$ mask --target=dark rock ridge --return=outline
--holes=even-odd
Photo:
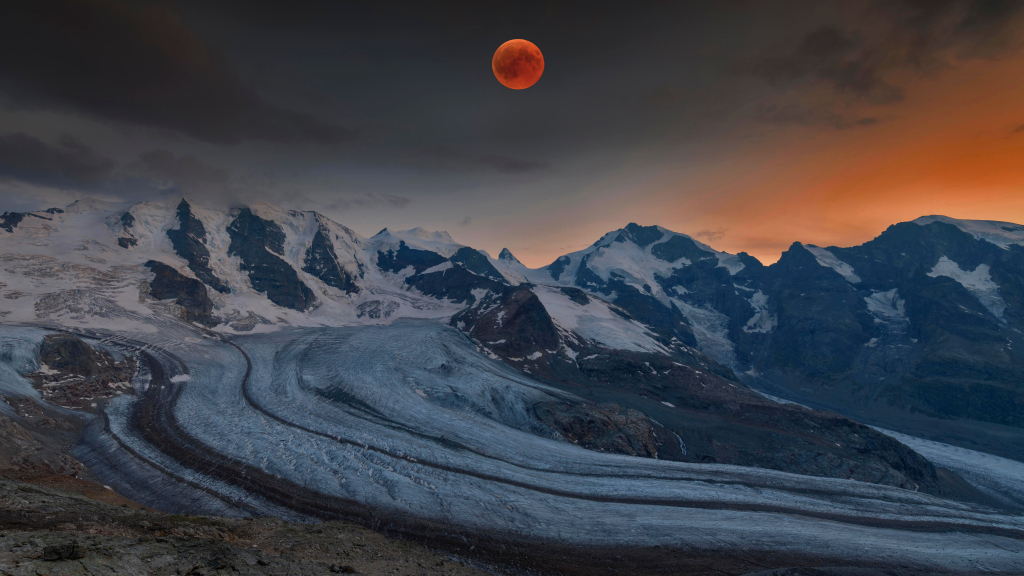
[[[663,238],[664,232],[655,226],[641,226],[634,223],[630,223],[620,231],[613,241],[616,242],[622,242],[631,241],[641,247],[645,247]]]
[[[195,322],[208,327],[216,326],[218,322],[213,315],[213,304],[208,295],[206,287],[203,283],[195,279],[185,276],[172,267],[156,261],[150,260],[145,265],[155,273],[155,277],[150,283],[150,295],[159,300],[174,299],[176,304],[182,307],[182,319],[189,322]]]
[[[241,257],[240,269],[247,272],[253,289],[265,293],[270,301],[279,306],[300,311],[310,310],[316,302],[313,292],[299,278],[295,270],[281,257],[284,253],[285,234],[277,223],[257,217],[249,208],[242,208],[238,215],[228,228],[228,233],[231,240],[227,254]]]
[[[448,259],[433,251],[410,248],[404,241],[400,241],[398,250],[377,251],[377,265],[382,270],[394,273],[400,273],[411,268],[414,273],[403,280],[406,284],[429,296],[461,303],[473,303],[478,300],[473,291],[480,290],[487,292],[500,292],[508,286],[508,282],[490,263],[485,256],[468,247],[461,248]],[[452,266],[432,272],[425,271],[448,262]]]
[[[603,296],[657,333],[664,342],[670,342],[674,338],[680,342],[689,346],[697,346],[697,341],[687,319],[675,305],[666,306],[651,294],[649,289],[644,291],[626,283],[621,275],[611,272],[607,282],[587,266],[590,254],[583,258],[575,278],[575,285],[589,291]]]
[[[0,216],[0,227],[10,233],[13,233],[13,229],[24,219],[25,215],[24,213],[10,212],[6,212]]]
[[[84,466],[69,454],[69,450],[76,444],[83,427],[83,421],[79,415],[50,406],[33,398],[9,396],[2,399],[15,413],[8,415],[0,414],[0,478],[26,480],[42,477],[65,476],[75,476],[82,473]]]
[[[533,408],[538,420],[556,432],[561,438],[591,450],[654,458],[658,456],[657,441],[654,426],[644,414],[636,410],[623,408],[615,404],[585,405],[546,402],[535,404]]]
[[[459,264],[467,270],[475,274],[486,277],[499,283],[507,283],[506,279],[493,266],[485,256],[476,250],[468,247],[462,247],[448,260],[454,264]]]
[[[567,256],[561,256],[546,268],[549,274],[553,279],[558,280],[564,272],[565,268],[571,264],[571,259]]]
[[[14,229],[27,217],[37,218],[44,220],[53,220],[36,213],[31,213],[5,212],[0,217],[0,228],[12,234]],[[44,212],[52,215],[58,213],[63,213],[63,210],[56,208],[51,208],[44,211]]]
[[[693,262],[704,260],[714,260],[717,266],[717,260],[714,254],[708,252],[697,245],[692,239],[682,236],[677,235],[664,242],[658,244],[652,247],[651,253],[660,259],[670,262],[675,262],[683,258]]]
[[[592,270],[588,262],[595,252],[584,254],[574,273],[573,284],[592,293],[599,294],[630,314],[635,319],[645,324],[661,337],[662,343],[670,343],[674,339],[688,346],[696,346],[697,342],[688,321],[682,312],[672,304],[667,305],[652,295],[650,286],[637,287],[627,282],[623,275],[612,270],[607,281]],[[695,259],[708,257],[718,264],[714,254],[701,249],[691,240],[678,236],[671,238],[666,242],[656,243],[663,239],[666,232],[655,226],[645,227],[632,223],[615,233],[608,234],[592,246],[597,248],[614,244],[631,242],[642,248],[650,247],[651,252],[658,251],[655,255],[663,259],[688,255]],[[567,256],[562,256],[546,268],[548,273],[554,280],[560,280],[573,260]]]
[[[346,293],[358,293],[359,289],[354,276],[346,270],[339,260],[330,237],[330,232],[317,214],[318,224],[318,229],[305,255],[303,271],[316,277],[328,285],[336,288]]]
[[[386,252],[378,251],[377,265],[382,270],[394,273],[399,273],[411,266],[417,275],[425,270],[444,263],[447,259],[435,252],[410,248],[404,241],[400,241],[398,251],[390,249]]]
[[[133,391],[130,382],[138,370],[137,362],[131,357],[119,362],[104,350],[95,349],[77,337],[66,334],[51,334],[44,337],[39,353],[40,370],[26,375],[41,392],[45,400],[60,407],[83,408],[96,398],[108,398]]]
[[[488,292],[498,292],[507,287],[507,282],[503,281],[499,282],[472,272],[461,266],[454,266],[448,269],[425,274],[418,274],[407,278],[405,282],[428,296],[460,303],[473,303],[477,301],[474,291],[481,290]]]
[[[512,263],[520,263],[516,257],[512,253],[508,248],[503,248],[499,254],[498,259],[501,260]]]
[[[940,475],[931,463],[899,442],[837,414],[768,401],[738,381],[733,372],[691,347],[677,346],[669,355],[606,349],[579,336],[558,329],[529,284],[505,289],[456,315],[451,322],[473,338],[486,351],[535,378],[594,402],[599,407],[552,403],[536,408],[539,419],[566,439],[594,449],[689,462],[712,462],[754,466],[817,476],[848,478],[940,494],[959,494],[958,484]],[[649,430],[630,410],[638,411],[654,424]],[[627,412],[612,412],[598,408],[611,402]],[[569,297],[593,298],[569,288]]]
[[[177,208],[177,214],[179,225],[177,230],[168,230],[167,234],[176,253],[188,262],[188,266],[195,274],[197,278],[219,292],[227,294],[230,290],[227,285],[215,275],[210,265],[210,253],[206,246],[207,240],[205,225],[192,214],[190,204],[183,198]]]
[[[1006,442],[1009,436],[1024,440],[1024,354],[1024,247],[1013,245],[1005,250],[939,221],[922,226],[914,223],[897,224],[861,247],[828,249],[839,261],[850,266],[857,280],[849,281],[833,269],[820,265],[808,248],[796,243],[773,265],[751,274],[751,283],[768,295],[767,311],[778,318],[778,327],[769,334],[737,335],[737,353],[759,373],[762,384],[781,388],[786,395],[847,409],[852,415],[871,421],[911,426],[916,433],[1024,459],[1019,442]],[[943,257],[964,272],[978,273],[985,266],[1001,300],[987,304],[954,278],[931,273]],[[994,429],[994,425],[1018,430]]]
[[[137,246],[138,241],[132,230],[135,220],[130,211],[125,211],[119,220],[120,220],[122,230],[117,242],[120,247],[127,249]]]
[[[570,256],[562,256],[545,269],[553,279],[564,282],[569,273],[573,284],[588,293],[607,299],[662,336],[662,342],[697,346],[694,328],[702,330],[704,349],[754,385],[813,406],[838,410],[856,418],[909,433],[1024,460],[1024,289],[1024,245],[1000,247],[942,221],[894,224],[877,238],[859,247],[821,249],[796,243],[774,264],[766,267],[745,252],[735,257],[742,266],[724,267],[715,253],[688,237],[633,224],[603,237],[594,246],[599,249],[631,243],[661,260],[686,264],[667,273],[652,275],[661,292],[672,297],[670,301],[612,270],[604,281],[588,264],[594,252],[584,253],[574,268]],[[722,342],[706,342],[709,331]]]

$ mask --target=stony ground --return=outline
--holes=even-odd
[[[0,481],[0,572],[3,576],[42,575],[199,575],[232,574],[312,576],[349,573],[398,576],[443,575],[482,575],[488,573],[466,565],[463,561],[433,552],[423,546],[390,538],[353,524],[334,522],[312,525],[293,524],[276,519],[238,519],[169,515],[129,504],[113,505],[49,487],[19,482]]]

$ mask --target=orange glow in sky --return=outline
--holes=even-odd
[[[728,252],[746,251],[766,263],[774,262],[793,241],[826,246],[851,246],[870,240],[892,224],[932,213],[968,219],[1024,221],[1024,55],[1010,58],[970,61],[906,84],[906,99],[901,104],[870,110],[879,121],[878,125],[838,130],[818,127],[762,125],[763,136],[715,153],[722,157],[684,170],[670,170],[605,203],[603,212],[615,214],[619,220],[597,219],[584,231],[575,228],[561,240],[513,250],[529,266],[544,266],[566,251],[566,244],[580,250],[602,234],[629,221],[658,225],[693,236],[709,230],[698,239]]]

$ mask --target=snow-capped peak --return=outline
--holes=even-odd
[[[510,263],[521,264],[521,263],[512,253],[508,248],[503,248],[499,254],[497,259],[505,261]]]
[[[455,241],[448,233],[443,231],[433,232],[418,227],[410,230],[390,231],[386,227],[368,241],[376,246],[396,248],[403,242],[411,248],[421,250],[433,251],[447,258],[465,246]]]
[[[83,214],[96,211],[111,210],[121,206],[128,207],[130,203],[121,202],[121,203],[106,201],[90,197],[77,200],[68,205],[64,210],[69,214]]]
[[[955,225],[961,230],[972,235],[976,238],[984,240],[1006,249],[1010,244],[1024,245],[1024,226],[1008,222],[979,220],[962,220],[939,215],[931,215],[914,219],[913,223],[923,225],[939,222]]]

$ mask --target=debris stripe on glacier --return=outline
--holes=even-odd
[[[377,479],[379,490],[369,485],[363,495],[368,496],[375,490],[382,499],[382,506],[397,503],[420,510],[430,510],[431,502],[440,503],[447,512],[451,520],[463,524],[475,524],[482,528],[493,528],[493,522],[499,520],[507,527],[514,532],[537,535],[538,528],[543,528],[541,536],[561,538],[574,533],[575,527],[558,522],[553,523],[549,515],[559,510],[570,515],[581,515],[586,517],[595,531],[600,532],[611,529],[612,533],[606,533],[600,536],[593,534],[576,535],[577,541],[592,542],[622,543],[622,539],[615,538],[611,535],[616,533],[622,534],[622,527],[618,521],[611,524],[604,524],[614,518],[630,518],[643,523],[642,533],[630,533],[640,537],[638,540],[648,544],[653,540],[670,542],[678,539],[679,525],[664,517],[665,510],[661,507],[640,504],[636,505],[613,503],[585,503],[563,504],[563,499],[513,487],[501,486],[485,483],[481,484],[473,480],[457,475],[442,476],[446,484],[434,486],[439,490],[448,490],[447,496],[434,494],[416,495],[416,492],[423,492],[422,487],[414,482],[411,491],[395,482],[401,480],[394,462],[385,460],[377,464],[387,466],[385,470],[378,469],[374,476],[367,471],[368,477]],[[695,511],[691,509],[686,513],[690,521],[702,516],[704,521],[719,524],[723,519],[730,518],[736,522],[743,522],[741,513],[725,512],[708,514],[704,511]],[[279,390],[267,391],[268,396],[277,400],[275,406],[283,406],[291,409],[296,396],[290,396],[283,398],[277,394]],[[474,506],[463,507],[462,504],[471,503],[478,498],[482,498],[487,512],[483,513]],[[735,526],[721,526],[726,541],[733,540],[732,545],[738,545],[739,541],[729,537],[730,530],[735,531]],[[677,535],[673,537],[667,537],[665,533],[653,533],[646,528],[653,525]],[[338,419],[333,414],[324,417],[324,426],[337,426]],[[496,498],[505,503],[505,507],[486,506],[486,502],[492,502]],[[753,538],[749,542],[758,540],[761,536],[754,534],[745,534],[741,538]],[[295,410],[303,414],[308,414],[306,406],[296,406]],[[635,459],[621,457],[610,460],[625,460],[638,465]],[[428,455],[437,452],[437,446],[428,446],[429,450]],[[401,440],[403,449],[410,447],[408,440]],[[703,491],[713,490],[709,485],[700,486]],[[542,523],[540,527],[530,521],[531,517]],[[567,446],[569,452],[585,452]],[[714,547],[711,542],[701,543],[697,545]],[[594,506],[599,509],[592,512],[583,510]],[[384,375],[374,369],[373,373],[377,378]],[[486,518],[486,522],[478,524],[482,514]],[[625,540],[637,542],[632,536],[626,536]],[[936,511],[935,517],[941,517],[945,512]],[[899,537],[911,547],[915,546],[906,539]],[[588,491],[592,491],[597,487],[583,486]],[[552,459],[562,461],[562,453]],[[276,374],[270,381],[277,381],[280,374]],[[627,488],[623,491],[632,494],[635,490]],[[895,537],[903,532],[895,532],[888,537]],[[813,530],[808,526],[804,526],[801,531]],[[449,453],[444,455],[453,459],[456,455]],[[579,481],[574,479],[570,481],[575,487]],[[378,492],[383,491],[388,493],[386,498]],[[542,450],[532,450],[536,453],[547,453]],[[486,435],[487,440],[495,440],[490,435]],[[522,439],[517,438],[515,444],[520,444]],[[663,488],[656,488],[656,492],[663,492]],[[920,544],[922,550],[930,546]],[[588,458],[596,453],[585,453]],[[325,354],[316,354],[322,359]],[[449,481],[457,486],[448,486]],[[691,539],[687,538],[687,544],[692,543]],[[905,558],[905,553],[901,551],[901,555]],[[875,539],[868,537],[865,541]],[[322,448],[316,452],[327,450]],[[409,496],[417,496],[410,500]],[[465,513],[471,517],[466,519]]]
[[[866,543],[883,555],[933,564],[932,555],[949,544],[942,535],[873,528],[786,514],[688,508],[683,522],[676,509],[666,506],[674,498],[700,497],[709,502],[776,502],[782,507],[841,509],[899,521],[900,517],[1000,524],[1003,517],[972,512],[973,508],[909,492],[844,481],[831,481],[736,467],[688,465],[601,454],[522,433],[473,412],[447,423],[452,416],[415,394],[401,394],[396,414],[416,413],[401,404],[416,400],[422,418],[454,431],[496,452],[520,452],[523,459],[547,459],[546,465],[568,472],[553,478],[549,473],[518,470],[507,464],[449,450],[377,427],[381,443],[426,457],[438,455],[453,463],[466,463],[503,477],[522,478],[570,492],[635,498],[637,494],[656,498],[650,503],[605,502],[564,497],[452,473],[426,471],[405,459],[406,471],[394,458],[368,457],[356,449],[346,450],[307,433],[273,425],[250,413],[225,417],[229,427],[210,432],[219,439],[204,439],[228,457],[235,451],[264,458],[260,464],[271,468],[275,463],[288,475],[316,488],[347,487],[338,491],[372,505],[401,510],[477,528],[580,543],[694,545],[709,549],[749,548],[805,550],[830,545],[842,554],[856,556]],[[364,380],[356,391],[376,386],[379,401],[387,401],[403,382],[388,365],[366,361],[374,352],[387,358],[406,353],[401,365],[421,365],[420,379],[439,379],[437,386],[482,387],[478,374],[465,374],[450,382],[435,377],[450,357],[437,351],[446,347],[468,363],[492,366],[498,373],[486,380],[501,380],[503,386],[524,378],[475,354],[461,336],[437,324],[416,323],[443,337],[424,347],[422,333],[397,334],[388,329],[368,330],[372,338],[358,344],[368,349],[336,349],[341,358],[353,357],[356,365],[346,365],[345,375],[354,372]],[[180,402],[175,411],[196,435],[218,424],[225,407],[238,400],[239,390],[210,367],[223,364],[223,355],[210,353],[223,345],[209,341],[182,344],[193,380],[181,386],[181,399],[194,398],[199,403]],[[952,564],[977,568],[996,543],[1012,548],[1021,542],[991,535],[957,535],[964,556],[947,560]],[[304,393],[292,383],[289,397],[267,394],[276,407],[315,420],[335,430],[346,425],[333,405],[309,415],[306,406],[291,406]],[[254,391],[266,389],[283,374],[292,373],[303,352],[322,362],[333,361],[326,348],[311,355],[300,346],[276,359],[281,366],[265,366],[266,373],[254,379]],[[286,334],[248,337],[245,345],[284,350]],[[992,566],[1013,566],[1013,557],[996,550]],[[433,489],[408,479],[440,478]],[[347,426],[364,431],[367,419],[351,419]],[[826,490],[821,497],[787,491]],[[365,330],[343,330],[349,339],[359,337]],[[753,488],[730,482],[761,484]],[[304,476],[309,469],[318,471],[314,477]],[[836,536],[848,544],[836,546]],[[642,478],[646,474],[664,479]]]
[[[317,415],[316,412],[324,413],[325,409],[321,408],[317,410],[314,402],[309,405],[301,403],[295,404],[302,397],[292,392],[287,393],[282,397],[282,390],[278,388],[273,389],[265,391],[268,396],[274,400],[274,406],[285,407],[290,410],[295,409],[297,413],[296,418],[299,414],[303,419],[307,420],[320,418],[324,426],[337,428],[339,421],[344,422],[344,415],[334,414],[328,414],[326,417]],[[500,451],[507,452],[521,445],[525,439],[530,442],[547,442],[552,444],[545,452],[551,449],[562,450],[567,450],[579,457],[581,451],[587,456],[587,460],[596,453],[591,453],[577,449],[568,445],[530,436],[522,433],[522,437],[515,438],[508,447],[503,447]],[[424,400],[419,395],[411,393],[403,395],[398,395],[398,402],[395,401],[395,397],[389,394],[395,391],[389,387],[385,395],[392,406],[399,405],[396,409],[401,408],[401,404],[402,396],[418,402]],[[482,432],[481,427],[488,423],[483,419],[475,419],[471,418],[469,438],[464,438],[454,437],[461,440],[471,439],[474,437],[479,438]],[[380,381],[376,379],[382,374],[378,365],[373,371],[375,385],[379,387]],[[497,426],[500,435],[515,434],[515,431],[509,431],[506,427]],[[436,446],[426,443],[428,449],[425,456],[428,456],[436,452]],[[457,461],[461,455],[457,454],[445,454],[449,461]],[[259,382],[261,377],[258,375],[259,369],[254,367],[253,374],[254,382]],[[359,421],[359,429],[366,435],[366,421]],[[488,446],[494,446],[495,441],[500,441],[501,437],[497,436],[493,438],[489,438]],[[280,383],[283,379],[280,377],[286,373],[274,375],[271,381]],[[412,454],[411,448],[415,448],[415,443],[408,439],[402,439],[403,442],[407,442],[410,448],[409,453]],[[445,418],[430,418],[431,421],[445,421]],[[395,434],[390,430],[380,430],[384,434]],[[583,471],[577,470],[571,470],[570,473],[577,475]],[[642,464],[634,459],[629,459],[631,464]],[[409,410],[400,410],[403,415],[412,412]],[[260,386],[256,386],[255,389],[257,393],[261,390]],[[559,459],[558,462],[565,462],[565,459]],[[636,469],[631,472],[636,475]],[[293,372],[289,368],[286,372]],[[601,471],[606,474],[608,471]],[[453,431],[450,427],[448,431]],[[309,409],[313,408],[312,413]],[[613,456],[612,460],[616,460]]]

